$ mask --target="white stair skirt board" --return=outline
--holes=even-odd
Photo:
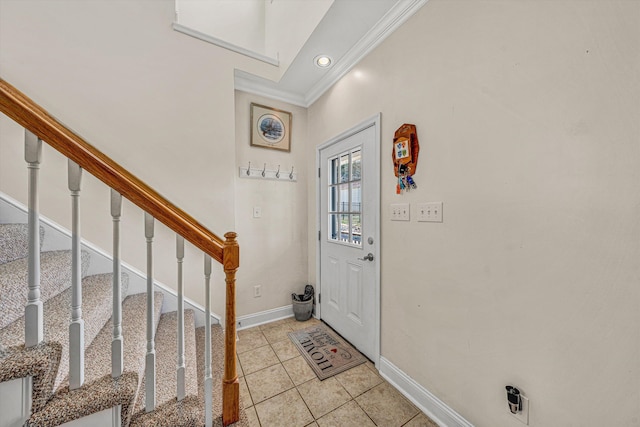
[[[3,398],[0,401],[0,427],[14,427],[23,426],[25,422],[29,417],[31,412],[31,403],[32,377],[17,379],[0,383],[0,395]]]
[[[121,405],[114,406],[115,407],[98,412],[85,417],[80,418],[61,425],[61,427],[83,427],[87,426],[98,427],[118,427],[122,424],[120,419],[121,411]]]
[[[53,221],[41,215],[40,224],[45,230],[45,236],[42,251],[46,251],[66,249],[71,249],[71,232]],[[27,207],[4,193],[0,192],[0,223],[27,223]],[[82,249],[89,252],[91,260],[87,275],[101,274],[112,271],[113,262],[110,254],[89,242],[82,240]],[[146,292],[146,274],[122,261],[122,271],[129,275],[128,295]],[[160,282],[154,280],[154,290],[164,294],[163,313],[177,310],[177,292]],[[196,327],[204,326],[205,312],[204,307],[185,297],[185,309],[193,309],[195,316]],[[221,324],[221,316],[211,313],[211,324]],[[143,226],[140,230],[141,239],[145,238]],[[111,220],[105,221],[105,227],[111,227]]]
[[[236,329],[241,330],[264,324],[289,317],[293,317],[293,312],[292,305],[285,306],[256,313],[237,317],[236,320]]]
[[[418,383],[384,357],[380,357],[380,374],[384,378],[435,422],[442,427],[474,427],[473,425]]]

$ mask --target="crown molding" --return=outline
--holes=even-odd
[[[399,27],[418,11],[429,0],[401,0],[388,11],[372,29],[349,50],[307,93],[302,94],[285,91],[273,86],[273,82],[269,85],[265,84],[265,80],[242,71],[236,69],[235,78],[235,88],[250,93],[286,102],[307,108],[311,105],[331,87],[347,73],[362,59],[372,51]]]
[[[279,60],[276,58],[269,57],[245,48],[241,47],[204,33],[175,22],[173,22],[172,27],[174,30],[184,34],[215,45],[240,54],[275,66],[279,66]]]
[[[265,84],[265,79],[237,69],[234,72],[235,89],[276,100],[303,107],[309,107],[305,102],[304,95],[279,89],[273,86],[274,84],[269,85]]]

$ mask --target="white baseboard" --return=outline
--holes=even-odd
[[[442,427],[475,427],[451,408],[422,386],[384,357],[380,357],[380,374],[384,378],[435,422]]]
[[[260,312],[242,316],[238,316],[236,320],[237,322],[236,326],[237,330],[241,330],[282,319],[290,317],[293,317],[293,310],[291,305],[285,306]]]

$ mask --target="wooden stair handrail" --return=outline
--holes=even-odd
[[[36,103],[5,80],[0,77],[0,111],[37,136],[55,149],[132,202],[222,264],[224,260],[224,240],[214,234],[188,214],[163,197],[157,192],[54,118]]]
[[[235,312],[235,278],[239,262],[239,246],[234,232],[225,233],[225,241],[217,236],[185,212],[170,202],[150,187],[54,118],[40,106],[5,80],[0,77],[0,111],[113,189],[222,264],[225,273],[226,289],[225,365],[223,379],[223,425],[226,426],[239,420],[239,382],[235,365],[236,337]]]

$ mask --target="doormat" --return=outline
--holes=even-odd
[[[307,362],[316,374],[319,379],[323,380],[351,368],[364,363],[367,359],[344,340],[325,325],[321,324],[297,331],[289,332],[289,336]]]

